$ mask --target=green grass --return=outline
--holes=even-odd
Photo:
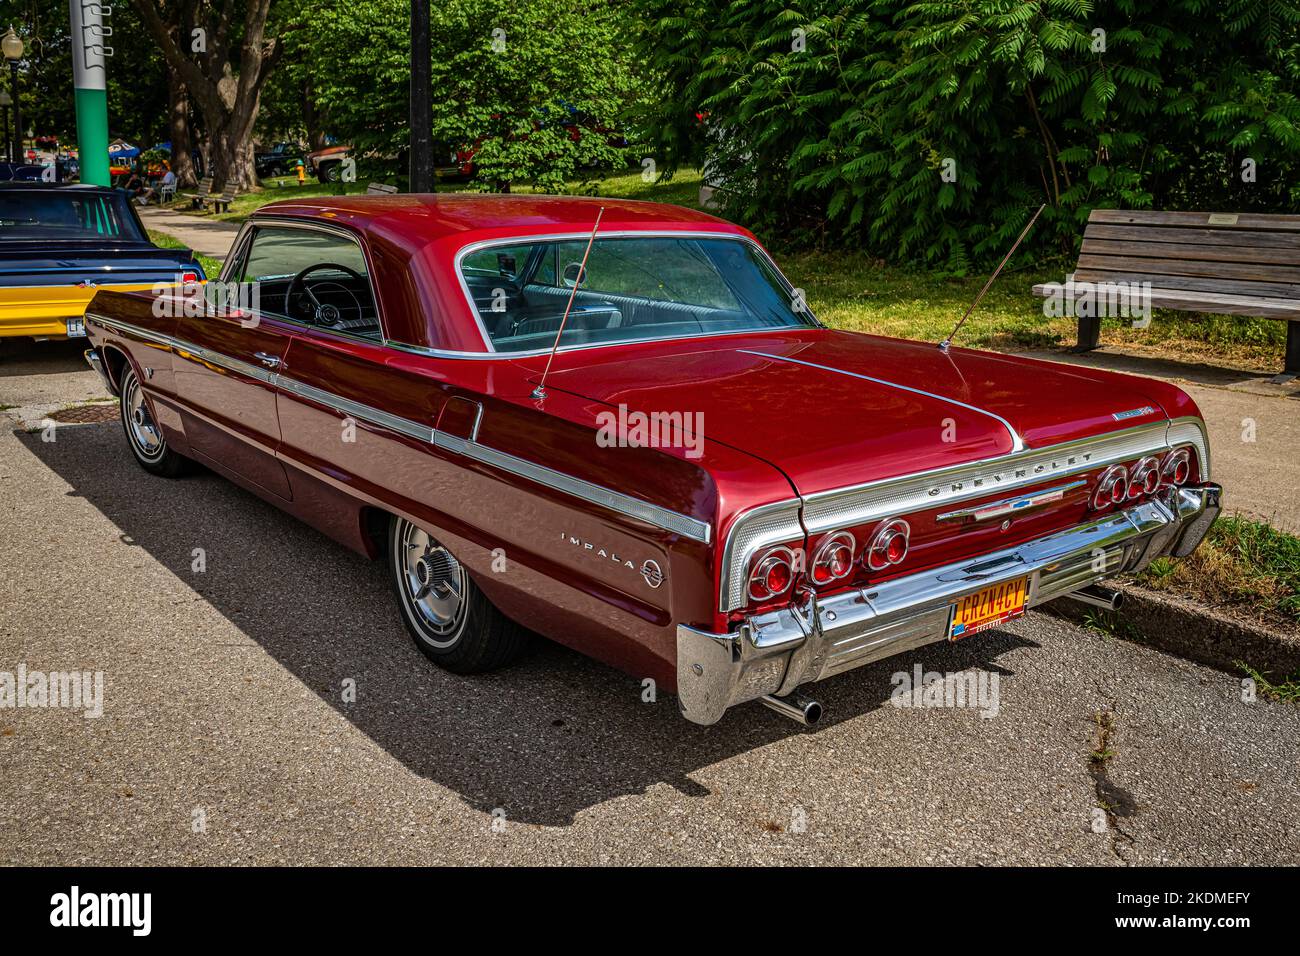
[[[1218,520],[1200,547],[1187,558],[1177,562],[1158,558],[1139,578],[1139,583],[1153,590],[1175,593],[1200,603],[1215,606],[1237,615],[1244,614],[1260,622],[1291,631],[1300,629],[1300,538],[1278,530],[1265,523],[1235,516],[1225,516]]]
[[[151,242],[158,247],[168,249],[177,249],[188,248],[185,244],[165,233],[149,229],[148,234]],[[205,273],[209,278],[214,278],[220,273],[221,263],[216,259],[196,253],[196,257],[202,266]]]

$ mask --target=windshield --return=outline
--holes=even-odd
[[[816,325],[815,321],[768,260],[754,245],[737,239],[645,236],[595,239],[584,275],[580,269],[587,242],[586,238],[500,244],[464,254],[459,266],[480,318],[496,350],[510,352],[551,348],[572,294],[573,303],[560,345],[565,346]]]
[[[15,189],[0,191],[0,242],[7,240],[91,240],[144,241],[143,236],[126,206],[125,194],[108,194],[68,190]]]

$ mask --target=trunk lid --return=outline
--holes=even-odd
[[[1135,388],[1104,383],[1052,364],[959,349],[944,353],[932,345],[826,330],[802,333],[648,345],[642,348],[565,353],[555,364],[583,363],[553,369],[546,384],[618,409],[619,424],[631,429],[660,414],[660,425],[678,422],[695,439],[721,442],[780,467],[801,495],[995,457],[1023,448],[1035,448],[1165,419],[1161,406]]]

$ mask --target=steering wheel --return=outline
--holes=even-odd
[[[314,272],[326,269],[336,270],[344,273],[359,283],[365,284],[364,277],[346,266],[329,261],[308,266],[295,275],[289,284],[285,294],[285,315],[293,315],[291,304],[294,295],[305,293],[312,303],[313,309],[311,320],[314,324],[329,326],[334,325],[342,319],[337,306],[319,300],[310,286],[305,283],[306,277]],[[363,317],[364,310],[356,295],[340,283],[335,283],[352,298],[359,318]]]

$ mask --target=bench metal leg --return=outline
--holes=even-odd
[[[1274,377],[1271,381],[1276,384],[1283,384],[1300,376],[1300,321],[1288,321],[1285,351],[1284,369],[1282,373]]]
[[[1077,344],[1073,350],[1075,352],[1085,352],[1100,348],[1100,339],[1101,317],[1078,317],[1078,337]]]

